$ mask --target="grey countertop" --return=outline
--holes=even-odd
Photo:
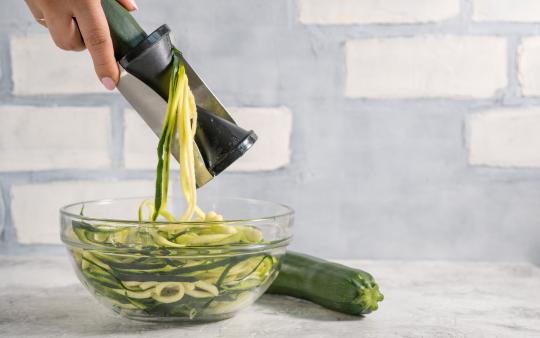
[[[263,296],[257,303],[231,319],[215,323],[182,325],[145,323],[120,318],[97,303],[78,282],[66,258],[61,256],[0,257],[0,337],[142,337],[288,337],[491,337],[540,337],[540,269],[527,263],[420,262],[370,261],[350,260],[345,263],[370,271],[378,280],[385,297],[378,311],[363,318],[352,317],[327,310],[308,302],[280,296]]]

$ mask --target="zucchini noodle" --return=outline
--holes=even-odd
[[[181,57],[178,51],[174,49],[173,58],[173,73],[170,80],[169,98],[165,117],[157,150],[158,158],[156,181],[156,189],[154,202],[148,200],[141,202],[138,215],[140,221],[144,220],[143,209],[147,208],[150,212],[150,220],[154,221],[160,216],[171,222],[178,221],[185,222],[194,220],[199,221],[222,221],[222,216],[212,211],[206,214],[197,206],[197,198],[195,168],[195,143],[194,139],[197,126],[197,110],[194,96],[190,89],[184,65],[181,61]],[[187,207],[177,220],[171,213],[166,210],[167,204],[171,147],[176,137],[178,141],[180,170],[179,181]]]

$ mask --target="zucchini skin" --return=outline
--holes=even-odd
[[[332,310],[353,315],[364,315],[377,310],[379,301],[383,300],[384,296],[379,292],[379,288],[373,277],[367,272],[299,253],[288,251],[284,256],[279,274],[266,293],[286,295],[307,300]]]
[[[113,44],[115,55],[117,61],[127,54],[127,52],[136,46],[148,36],[145,32],[127,10],[122,7],[116,0],[101,0],[101,4],[107,20]]]

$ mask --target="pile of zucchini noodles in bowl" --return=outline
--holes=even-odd
[[[228,225],[219,214],[213,211],[205,213],[197,205],[197,199],[194,162],[194,136],[197,124],[196,106],[179,52],[174,50],[174,70],[171,76],[167,111],[157,150],[158,158],[155,199],[142,202],[138,210],[139,226],[128,226],[73,220],[68,235],[82,243],[81,247],[70,247],[79,277],[88,288],[116,311],[132,318],[165,318],[208,319],[225,318],[249,304],[268,287],[276,276],[280,255],[271,250],[238,253],[227,249],[240,245],[265,244],[261,230],[249,225]],[[176,140],[176,132],[180,151],[180,183],[187,207],[185,211],[177,218],[167,210],[169,163],[172,143]],[[163,219],[162,224],[152,222]]]

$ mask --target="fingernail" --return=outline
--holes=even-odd
[[[105,77],[101,79],[102,84],[106,87],[105,88],[111,91],[115,89],[115,84],[111,77]]]
[[[138,11],[138,7],[135,0],[131,0],[132,5],[136,11],[137,9]]]

